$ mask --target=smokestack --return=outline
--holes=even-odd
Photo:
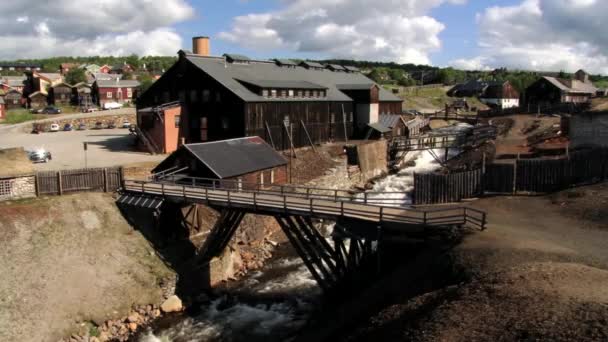
[[[209,56],[210,54],[210,38],[205,36],[200,36],[198,37],[193,37],[193,53],[197,55],[205,56]]]

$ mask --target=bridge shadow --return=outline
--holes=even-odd
[[[183,224],[177,212],[181,210],[181,206],[170,203],[164,203],[161,210],[157,210],[125,205],[117,203],[119,210],[130,225],[147,239],[163,262],[177,274],[175,294],[182,298],[188,298],[198,294],[203,290],[208,288],[210,281],[208,265],[196,265],[197,246],[191,241],[189,229]]]

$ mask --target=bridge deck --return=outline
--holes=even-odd
[[[377,224],[384,227],[411,229],[423,229],[429,226],[467,226],[483,230],[486,223],[486,214],[481,211],[464,206],[436,209],[417,209],[402,207],[391,207],[378,204],[365,204],[362,199],[337,199],[332,195],[325,196],[317,194],[311,196],[304,193],[282,193],[271,191],[265,191],[226,189],[166,183],[161,181],[148,181],[124,180],[123,190],[131,193],[168,198],[193,203],[198,203],[227,208],[236,208],[254,213],[273,215],[280,214],[310,216],[334,219],[346,218],[359,220]],[[394,203],[394,199],[390,199],[390,204]]]

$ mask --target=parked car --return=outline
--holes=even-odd
[[[99,108],[95,106],[84,106],[86,107],[81,107],[81,112],[86,113],[90,113],[94,112],[99,111]]]
[[[64,126],[63,131],[72,131],[73,129],[73,125],[70,123],[66,123]]]
[[[116,125],[114,121],[110,121],[109,123],[108,121],[107,128],[108,129],[115,129],[116,127]]]
[[[115,102],[108,102],[103,105],[103,109],[106,110],[119,109],[123,107],[123,105],[119,103]]]
[[[41,134],[39,133],[44,132],[44,127],[43,125],[38,123],[34,123],[32,129],[31,133],[34,134]]]
[[[96,122],[96,123],[94,128],[97,129],[103,129],[103,123],[100,121]]]
[[[28,151],[28,156],[31,161],[35,163],[46,163],[51,160],[52,160],[52,156],[50,152],[43,149],[39,149],[32,151]]]
[[[58,124],[54,123],[50,125],[50,132],[58,132],[60,130],[60,126]]]
[[[32,108],[31,113],[38,114],[60,114],[61,112],[62,111],[58,108],[53,106],[47,106],[47,107],[40,109],[33,109]]]
[[[122,123],[122,128],[130,128],[131,125],[129,121],[128,120],[124,120]]]
[[[80,130],[86,130],[87,128],[86,124],[85,123],[81,123],[79,124],[77,129]]]

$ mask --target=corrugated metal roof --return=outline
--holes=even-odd
[[[356,67],[352,66],[344,66],[344,68],[348,71],[353,72],[357,72],[361,71]]]
[[[276,59],[274,60],[278,65],[285,66],[297,66],[297,63],[291,60],[287,59]]]
[[[372,124],[368,124],[368,127],[381,133],[387,133],[392,131],[391,129],[387,127],[380,123],[370,123]]]
[[[545,76],[543,78],[550,82],[553,85],[565,92],[575,93],[594,94],[597,92],[597,88],[590,84],[582,82],[575,80],[565,80],[553,77]],[[569,83],[573,86],[571,87],[566,83]]]
[[[258,87],[263,88],[267,88],[290,89],[288,88],[297,89],[326,89],[328,88],[320,85],[305,81],[296,81],[274,80],[240,80],[240,81],[251,84]]]
[[[218,178],[223,179],[242,175],[257,171],[264,170],[287,164],[287,160],[262,139],[256,136],[213,142],[194,144],[187,144],[183,147],[209,168]]]
[[[327,96],[322,99],[310,99],[310,101],[326,101],[345,102],[353,100],[338,89],[336,85],[345,84],[374,85],[373,81],[359,73],[334,72],[323,69],[308,69],[299,66],[295,68],[283,68],[270,61],[252,61],[248,64],[226,64],[223,58],[192,55],[185,55],[188,61],[215,79],[241,99],[248,102],[278,102],[303,101],[303,99],[267,98],[251,91],[238,80],[259,81],[302,81],[320,85],[327,88]],[[387,101],[401,102],[402,100],[384,89],[380,86],[379,101]]]
[[[401,116],[399,115],[381,114],[379,117],[379,123],[386,127],[391,128],[391,129],[397,126],[399,122],[399,121],[403,121]]]
[[[373,83],[363,83],[359,84],[337,84],[336,87],[341,90],[368,90],[372,88],[375,84]]]

